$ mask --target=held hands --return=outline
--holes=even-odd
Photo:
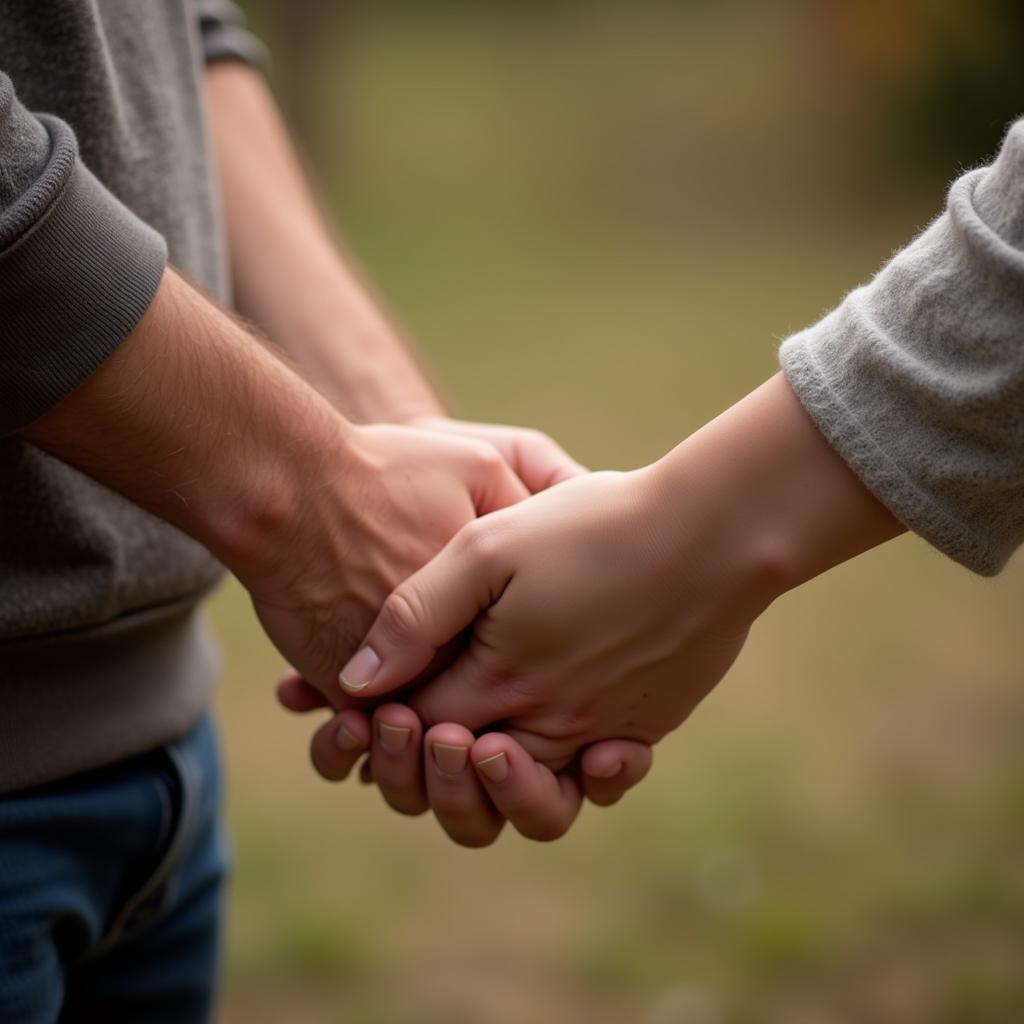
[[[419,814],[431,808],[449,835],[462,845],[481,846],[494,841],[507,819],[523,834],[539,840],[563,835],[577,815],[583,796],[602,805],[613,803],[647,773],[652,757],[646,745],[624,741],[599,744],[585,753],[578,770],[557,775],[531,758],[510,738],[492,734],[477,741],[465,728],[452,724],[439,726],[426,737],[427,760],[423,758],[424,738],[418,717],[408,708],[394,704],[378,709],[372,724],[337,687],[338,666],[347,659],[392,587],[433,556],[462,525],[487,512],[515,503],[527,494],[584,472],[556,443],[537,431],[433,418],[417,422],[418,430],[402,427],[365,427],[355,443],[364,467],[358,482],[357,512],[338,524],[339,555],[314,564],[292,558],[273,567],[273,587],[251,586],[257,613],[274,643],[303,674],[286,680],[278,690],[283,705],[297,712],[330,705],[340,712],[315,733],[311,746],[314,765],[326,779],[344,778],[364,753],[370,753],[365,774],[379,786],[387,802],[402,813]],[[323,490],[329,500],[333,481],[326,478]],[[295,548],[286,541],[280,551],[294,554]],[[342,484],[352,494],[350,475]],[[490,762],[478,771],[468,766]]]
[[[433,561],[407,579],[388,597],[362,645],[342,671],[341,683],[352,696],[375,701],[414,682],[439,649],[468,628],[470,640],[453,663],[405,698],[425,723],[461,723],[434,727],[426,736],[439,763],[454,755],[436,745],[465,746],[476,731],[497,726],[505,736],[489,733],[473,743],[471,757],[480,772],[504,749],[506,766],[518,756],[509,743],[556,771],[588,744],[613,737],[653,743],[682,722],[732,665],[755,618],[781,593],[901,533],[904,528],[869,492],[818,431],[781,375],[777,375],[650,467],[630,473],[601,473],[580,477],[465,526]]]
[[[730,579],[728,553],[717,553],[709,542],[715,524],[699,500],[670,502],[660,466],[629,473],[599,473],[577,478],[520,504],[468,524],[432,562],[395,588],[359,650],[342,672],[342,685],[353,696],[376,699],[414,682],[439,649],[471,625],[471,639],[455,662],[407,698],[424,723],[456,721],[471,731],[497,726],[533,757],[556,769],[570,761],[583,746],[607,738],[625,738],[652,744],[681,723],[731,665],[744,641],[751,621],[767,601],[737,567]]]
[[[648,773],[652,760],[651,747],[631,741],[606,741],[585,749],[576,768],[556,774],[533,759],[510,737],[492,732],[477,739],[464,727],[450,722],[425,731],[418,716],[406,705],[391,703],[379,707],[371,717],[353,707],[337,713],[315,732],[311,746],[312,761],[323,778],[334,781],[346,779],[365,754],[360,774],[364,782],[376,784],[388,805],[400,813],[415,816],[431,810],[446,833],[461,846],[480,847],[494,842],[508,820],[521,835],[540,842],[559,838],[569,829],[578,814],[583,798],[602,806],[611,805]],[[323,696],[294,674],[280,682],[277,695],[284,706],[297,713],[324,707]]]
[[[338,471],[325,451],[308,467],[309,483],[301,507],[267,508],[275,542],[249,554],[235,571],[249,591],[260,623],[284,657],[334,705],[339,700],[338,669],[344,664],[390,589],[434,556],[461,527],[479,516],[522,500],[529,492],[498,452],[488,443],[398,426],[366,426],[352,429],[345,472]]]

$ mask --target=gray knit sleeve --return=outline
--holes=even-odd
[[[266,48],[246,27],[245,18],[238,6],[230,0],[196,0],[198,12],[200,33],[204,59],[208,64],[220,60],[238,60],[264,68],[269,60]]]
[[[66,123],[48,115],[33,116],[19,103],[10,79],[0,72],[0,436],[14,431],[39,417],[71,392],[105,360],[133,329],[149,305],[161,279],[167,259],[163,238],[136,217],[91,174],[79,158],[75,135]]]
[[[945,213],[886,265],[871,283],[852,292],[837,309],[815,325],[783,342],[780,363],[801,401],[829,441],[878,498],[909,528],[951,557],[981,575],[997,574],[1024,539],[1024,122],[1013,124],[993,165],[964,174],[950,187]]]

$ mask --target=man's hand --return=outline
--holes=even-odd
[[[433,555],[466,522],[525,497],[528,492],[494,447],[484,442],[401,427],[355,427],[231,319],[174,273],[168,270],[152,304],[129,338],[70,396],[22,432],[23,436],[191,534],[221,559],[250,591],[259,617],[277,648],[330,699],[338,696],[338,671],[391,589]]]
[[[355,427],[349,440],[345,474],[335,470],[325,452],[311,457],[309,486],[300,506],[263,551],[247,553],[235,566],[236,574],[251,593],[257,616],[282,655],[335,705],[340,695],[337,675],[392,588],[435,555],[462,526],[477,517],[525,498],[526,490],[495,448],[484,442],[396,426]]]
[[[407,580],[387,601],[362,647],[342,673],[342,684],[351,695],[375,699],[409,683],[445,643],[471,625],[471,640],[456,662],[408,699],[425,723],[455,721],[474,731],[497,724],[536,758],[558,766],[584,746],[604,738],[629,738],[653,743],[684,720],[733,663],[755,618],[781,593],[837,563],[896,535],[902,529],[826,443],[779,375],[653,466],[629,474],[603,473],[579,478],[465,527],[434,561]]]
[[[541,431],[523,427],[465,421],[445,416],[432,415],[414,417],[406,421],[409,425],[452,435],[481,440],[494,446],[531,493],[535,494],[587,472],[586,468],[575,460],[553,439]]]
[[[297,160],[286,129],[260,76],[235,62],[220,62],[207,70],[206,97],[224,197],[237,308],[256,323],[301,366],[309,381],[342,412],[361,422],[401,422],[488,443],[497,449],[532,494],[577,475],[583,470],[551,439],[533,430],[457,422],[444,416],[444,405],[414,349],[374,295],[355,264],[326,227]],[[289,646],[303,628],[301,611],[287,608]],[[270,623],[272,630],[281,625],[277,598],[271,597]],[[365,612],[364,600],[349,621],[354,625]],[[325,651],[320,656],[327,662],[333,655]]]

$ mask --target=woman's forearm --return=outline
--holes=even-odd
[[[677,525],[666,529],[691,556],[694,525],[702,519],[709,550],[739,573],[750,575],[749,587],[756,600],[771,599],[846,560],[899,535],[906,529],[872,494],[826,441],[808,416],[781,372],[702,428],[648,470],[651,506],[667,512]]]

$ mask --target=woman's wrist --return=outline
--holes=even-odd
[[[718,565],[720,575],[733,579],[738,594],[746,594],[757,614],[775,598],[832,567],[898,535],[905,529],[871,494],[824,438],[805,412],[782,373],[777,375],[715,419],[649,468],[651,499],[669,513],[668,527],[692,556],[695,544],[703,546],[702,556]]]

